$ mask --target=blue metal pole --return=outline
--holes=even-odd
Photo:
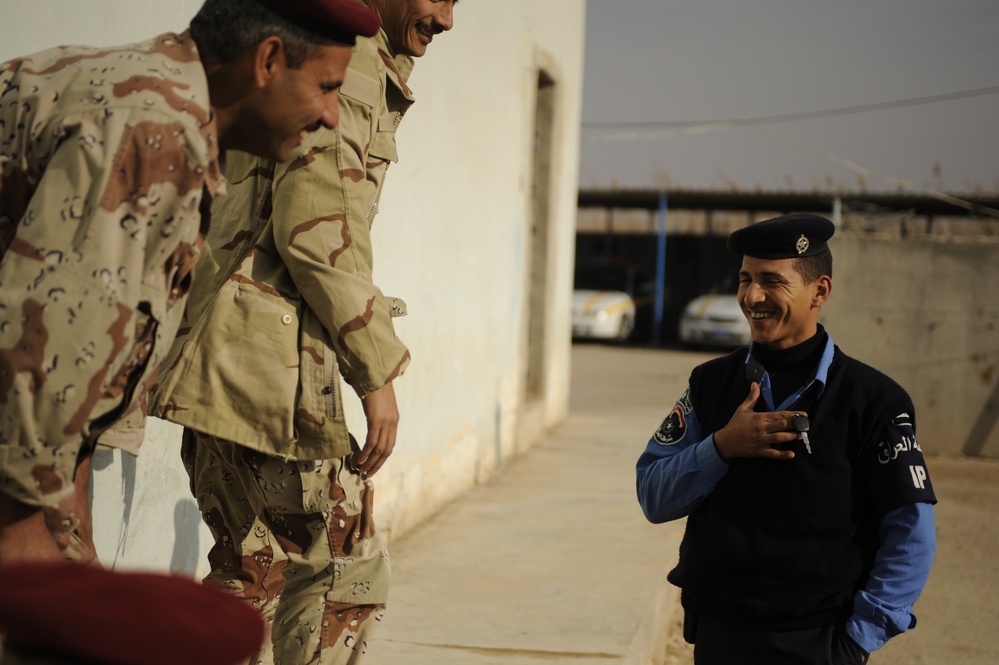
[[[659,216],[657,246],[656,279],[655,300],[654,304],[653,339],[655,347],[661,344],[665,291],[666,244],[667,214],[668,209],[666,193],[661,193],[659,204]]]

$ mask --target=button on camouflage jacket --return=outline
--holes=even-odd
[[[216,130],[210,109],[207,80],[193,40],[187,33],[162,35],[147,42],[108,49],[60,47],[0,65],[0,490],[29,503],[53,503],[67,494],[81,444],[89,446],[103,430],[130,409],[143,414],[146,391],[179,326],[203,234],[201,209],[221,187]]]
[[[350,454],[350,444],[342,404],[340,373],[361,397],[399,376],[409,362],[409,353],[395,334],[391,318],[396,301],[385,298],[372,281],[371,227],[388,164],[396,160],[395,128],[413,100],[406,81],[413,65],[411,57],[392,57],[383,33],[371,39],[358,38],[341,93],[339,126],[309,135],[296,159],[280,164],[230,152],[225,166],[230,192],[213,207],[213,224],[190,303],[189,316],[151,396],[150,413],[222,439],[289,459],[328,459]],[[263,227],[257,234],[243,233],[248,215]]]

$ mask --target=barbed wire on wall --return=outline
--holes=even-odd
[[[801,150],[823,157],[829,161],[842,166],[863,177],[881,180],[895,185],[900,188],[917,191],[931,197],[974,212],[984,215],[999,217],[999,210],[958,198],[927,186],[904,179],[884,174],[865,167],[853,161],[823,150],[783,136],[766,127],[756,125],[755,129],[771,137]]]
[[[605,133],[583,137],[588,141],[608,142],[662,140],[684,135],[691,135],[738,127],[753,129],[799,150],[805,151],[841,166],[864,178],[883,181],[903,189],[915,191],[981,215],[999,217],[999,210],[968,201],[915,182],[875,171],[849,159],[784,136],[763,125],[793,120],[823,118],[919,105],[999,93],[999,85],[969,90],[884,102],[823,110],[714,121],[688,121],[583,123],[583,129],[607,127],[666,128],[670,129]]]
[[[679,121],[630,121],[582,122],[583,130],[616,127],[658,129],[675,128],[669,131],[649,131],[608,134],[591,140],[627,140],[665,138],[670,138],[681,133],[697,133],[711,130],[797,120],[826,118],[868,112],[915,106],[999,93],[999,86],[990,86],[975,89],[897,100],[811,111],[742,118],[727,119],[712,121],[697,120]]]

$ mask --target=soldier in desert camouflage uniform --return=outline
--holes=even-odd
[[[144,413],[147,391],[180,324],[199,253],[210,227],[209,206],[222,187],[218,157],[219,149],[240,149],[276,159],[288,159],[306,131],[337,123],[337,95],[356,34],[374,35],[379,22],[371,10],[351,0],[297,0],[279,3],[289,13],[286,21],[261,5],[233,0],[208,0],[186,33],[161,35],[147,42],[115,48],[60,47],[0,65],[0,564],[24,558],[60,558],[39,508],[73,500],[74,480],[85,480],[89,455],[105,430],[132,410]],[[84,493],[82,509],[64,511],[68,521],[87,513]]]
[[[184,461],[205,520],[215,537],[209,577],[252,600],[271,621],[273,653],[260,653],[259,663],[357,663],[388,598],[389,566],[386,548],[372,521],[373,487],[369,478],[381,467],[395,444],[398,414],[392,383],[409,363],[409,352],[396,336],[390,318],[405,311],[401,302],[384,296],[372,282],[371,227],[388,164],[397,160],[394,130],[414,99],[406,82],[416,56],[422,56],[434,35],[452,27],[454,0],[369,0],[385,28],[375,39],[358,39],[341,94],[340,124],[335,131],[319,131],[306,141],[299,156],[286,164],[236,155],[227,165],[231,194],[213,208],[213,226],[199,270],[213,274],[192,293],[189,319],[171,352],[150,400],[150,413],[185,425]],[[344,416],[340,374],[361,399],[368,424],[363,448],[352,441]],[[265,227],[259,236],[242,233],[248,216]],[[233,273],[223,271],[233,254],[246,257]]]

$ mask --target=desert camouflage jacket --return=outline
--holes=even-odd
[[[25,499],[32,481],[49,497],[69,491],[49,473],[56,468],[73,468],[80,445],[90,445],[102,430],[132,408],[144,412],[146,391],[179,326],[199,249],[204,237],[202,208],[222,186],[215,124],[210,109],[207,80],[193,40],[187,33],[161,35],[147,42],[113,48],[59,47],[0,65],[0,468],[0,490]],[[30,463],[33,479],[12,480],[9,468]]]
[[[281,165],[240,153],[228,153],[226,171],[230,193],[214,205],[212,229],[198,270],[199,280],[191,299],[189,319],[173,348],[151,399],[149,413],[260,451],[292,459],[326,459],[347,455],[351,448],[343,411],[340,374],[361,397],[383,386],[405,370],[410,354],[395,334],[390,316],[402,305],[385,297],[372,282],[371,227],[388,164],[397,160],[395,128],[414,99],[405,82],[413,66],[411,57],[392,57],[383,33],[371,39],[358,38],[341,93],[339,127],[314,133],[304,143],[297,158]],[[257,235],[243,233],[248,215],[263,227]]]

